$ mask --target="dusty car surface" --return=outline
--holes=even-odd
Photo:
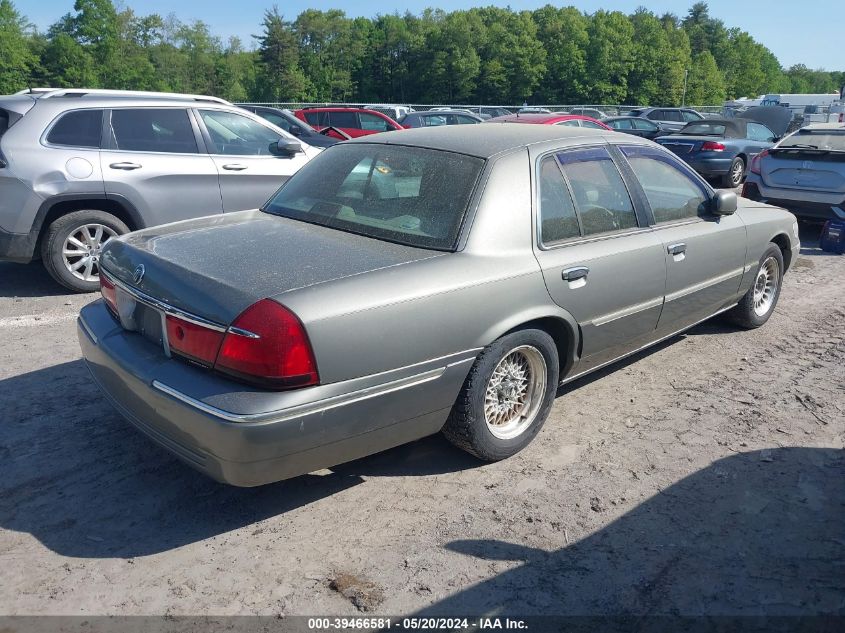
[[[111,240],[102,257],[103,298],[81,310],[77,334],[89,369],[108,398],[134,425],[194,467],[219,480],[242,486],[258,485],[334,465],[441,431],[454,443],[485,460],[505,459],[523,448],[540,432],[559,385],[671,336],[723,311],[746,328],[764,324],[777,304],[782,278],[799,249],[796,219],[786,211],[717,192],[671,153],[652,142],[611,132],[566,127],[502,124],[414,130],[353,140],[327,149],[288,181],[262,209],[165,225]]]

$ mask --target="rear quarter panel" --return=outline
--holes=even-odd
[[[761,257],[772,241],[785,241],[787,248],[784,253],[785,267],[787,268],[791,265],[794,254],[800,246],[797,221],[794,215],[783,209],[739,197],[739,205],[737,213],[746,225],[748,244],[745,271],[742,283],[743,292],[749,288]]]

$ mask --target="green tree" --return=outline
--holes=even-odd
[[[619,12],[608,12],[599,10],[592,17],[588,31],[590,39],[587,51],[587,72],[590,82],[587,92],[588,101],[595,104],[622,103],[626,100],[628,89],[627,79],[634,63],[634,53],[632,41],[634,33],[634,28],[627,16]]]
[[[724,80],[713,55],[706,50],[694,55],[688,78],[688,86],[686,98],[686,103],[694,105],[718,105],[724,102],[726,96]]]
[[[589,43],[588,26],[590,20],[574,7],[557,8],[549,5],[534,12],[533,17],[538,29],[537,36],[546,52],[546,73],[538,88],[538,99],[546,103],[575,103],[583,101],[586,97],[588,79],[586,75],[587,49]]]
[[[28,41],[27,31],[29,27],[27,20],[16,9],[10,0],[0,0],[0,61],[0,94],[7,94],[25,88],[38,64],[38,61],[31,48]]]
[[[299,48],[296,35],[290,22],[286,22],[276,6],[271,10],[266,11],[263,22],[264,33],[256,38],[259,43],[258,55],[260,62],[264,97],[276,101],[305,101],[313,99],[314,87],[299,65]]]

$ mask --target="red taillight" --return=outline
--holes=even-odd
[[[165,320],[169,347],[172,352],[204,365],[213,366],[224,337],[224,333],[168,314]]]
[[[316,384],[319,379],[312,349],[303,325],[291,311],[269,299],[263,299],[249,307],[235,319],[225,336],[214,366],[217,370],[254,383],[276,388],[298,387]]]
[[[723,151],[726,149],[725,145],[717,142],[711,141],[705,141],[701,147],[701,151]]]
[[[752,160],[749,167],[749,172],[759,175],[761,174],[761,166],[760,168],[762,158],[769,155],[769,150],[764,150],[756,155]]]
[[[105,275],[101,273],[99,276],[101,294],[108,308],[113,314],[117,315],[118,313],[116,294],[116,290],[115,286],[111,281],[107,279]]]

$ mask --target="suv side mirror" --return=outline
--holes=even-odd
[[[720,191],[711,199],[710,208],[711,212],[719,216],[724,216],[733,214],[737,209],[738,199],[737,201],[737,196],[734,192],[726,191]]]
[[[294,155],[303,151],[302,144],[298,141],[285,138],[281,138],[275,143],[271,143],[270,147],[271,153],[278,156],[293,157]]]

